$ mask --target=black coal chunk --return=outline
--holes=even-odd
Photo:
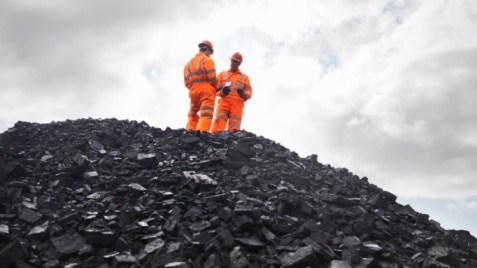
[[[477,267],[477,239],[464,230],[445,230],[426,214],[396,202],[396,196],[343,168],[336,168],[320,163],[316,154],[303,158],[279,144],[246,131],[221,132],[214,134],[187,131],[183,129],[159,129],[142,122],[112,119],[93,119],[89,118],[44,124],[19,122],[0,135],[0,268],[27,267],[182,267],[186,268],[247,267],[315,267],[320,268],[369,267]]]

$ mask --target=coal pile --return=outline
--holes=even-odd
[[[446,230],[426,215],[396,202],[396,196],[345,169],[319,163],[316,154],[303,158],[279,144],[246,131],[226,132],[211,135],[177,129],[157,129],[143,122],[112,119],[82,119],[44,124],[19,122],[0,135],[0,268],[15,267],[175,267],[179,268],[194,267],[316,267],[320,268],[375,267],[477,267],[477,240],[466,231]]]

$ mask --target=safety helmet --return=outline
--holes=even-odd
[[[243,59],[242,56],[239,52],[235,52],[230,59],[233,60],[239,61],[241,64]]]
[[[211,51],[211,54],[213,54],[214,50],[213,46],[211,42],[207,40],[203,40],[205,41],[200,42],[198,45],[199,48],[205,45],[209,47]]]

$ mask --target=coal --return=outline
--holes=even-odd
[[[331,267],[335,268],[350,267],[423,267],[477,267],[477,239],[464,230],[446,230],[424,213],[415,211],[411,206],[396,203],[396,195],[368,182],[368,177],[360,177],[347,170],[320,163],[316,154],[303,158],[276,142],[243,130],[213,134],[166,128],[154,128],[143,122],[125,120],[88,118],[43,124],[20,121],[0,135],[0,268],[21,267],[215,267]]]

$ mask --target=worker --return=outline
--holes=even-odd
[[[210,58],[214,51],[213,45],[210,41],[204,40],[198,44],[199,52],[184,66],[184,83],[189,91],[190,107],[186,129],[190,131],[210,132],[213,116],[216,98],[216,75],[215,64],[212,58]]]
[[[230,59],[230,70],[220,72],[217,77],[217,94],[220,98],[218,100],[211,132],[213,133],[225,130],[240,130],[241,126],[244,104],[252,95],[252,89],[249,78],[246,74],[242,73],[239,67],[242,64],[243,58],[239,52],[235,52]]]

